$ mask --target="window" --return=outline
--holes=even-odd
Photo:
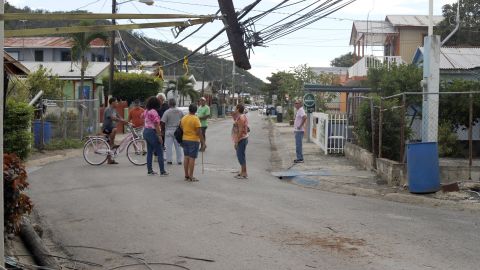
[[[95,62],[96,60],[96,55],[92,53],[91,56],[91,62]]]
[[[12,51],[8,52],[15,60],[20,60],[19,57],[19,51]]]
[[[41,50],[35,50],[34,55],[35,62],[36,61],[42,62],[44,59],[44,52]]]
[[[71,61],[71,52],[69,51],[62,51],[61,54],[61,61]]]

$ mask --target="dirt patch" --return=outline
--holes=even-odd
[[[361,248],[366,246],[366,240],[359,238],[352,238],[339,235],[333,234],[322,235],[314,233],[306,233],[294,232],[296,233],[284,234],[285,239],[281,241],[282,245],[291,246],[301,246],[307,248],[319,248],[326,249],[347,255],[351,256],[357,254]]]

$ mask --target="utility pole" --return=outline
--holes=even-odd
[[[204,60],[203,65],[202,83],[202,85],[201,96],[204,97],[204,91],[205,75],[206,64],[207,50],[207,46],[205,46]]]
[[[422,112],[423,116],[422,121],[422,142],[438,142],[438,124],[439,102],[439,74],[440,52],[440,36],[436,35],[433,35],[433,0],[429,0],[429,18],[428,35],[424,40],[424,54],[423,77],[422,84],[424,93],[423,97]]]
[[[114,74],[115,67],[114,64],[114,56],[115,36],[115,31],[111,31],[110,42],[110,62],[109,69],[110,67],[109,76],[109,94],[112,95],[113,88]],[[112,0],[112,14],[116,14],[116,7],[117,5],[116,0]],[[105,107],[107,107],[108,103],[108,96],[105,96]],[[112,18],[112,25],[116,25],[116,20]]]
[[[0,211],[0,222],[1,226],[0,235],[0,266],[5,266],[4,255],[5,255],[4,248],[4,192],[3,188],[4,178],[2,173],[0,177],[1,184],[0,187],[0,200],[1,204]],[[3,156],[4,154],[4,120],[4,97],[5,90],[4,79],[0,80],[0,89],[2,90],[0,96],[0,157],[0,161],[2,165],[4,162]],[[3,77],[5,76],[4,71],[4,21],[3,18],[0,22],[0,59],[1,57],[0,73]],[[0,15],[4,16],[4,1],[2,0],[0,3]]]
[[[232,106],[234,105],[235,89],[234,79],[235,77],[235,62],[233,62],[232,65],[232,102],[231,100]]]

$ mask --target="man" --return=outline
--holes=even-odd
[[[114,144],[117,130],[116,127],[116,122],[119,121],[124,123],[128,123],[119,116],[116,110],[117,102],[117,98],[111,97],[108,102],[109,102],[109,106],[105,109],[104,113],[103,128],[103,133],[108,135],[110,146],[113,150],[119,146]],[[108,164],[118,164],[109,154],[108,159]]]
[[[144,109],[140,107],[140,99],[139,101],[138,99],[133,102],[133,106],[132,109],[129,110],[128,118],[130,123],[132,123],[132,126],[135,128],[139,128],[144,126],[144,119],[142,118],[143,112],[144,114]]]
[[[157,93],[157,98],[160,104],[160,107],[156,109],[161,120],[163,116],[163,115],[169,108],[168,104],[166,104],[166,98],[165,94],[161,93]],[[161,131],[162,129],[162,139],[164,143],[165,141],[165,127],[162,122]]]
[[[174,136],[175,131],[179,125],[180,122],[183,116],[183,112],[176,107],[176,103],[175,99],[171,99],[167,102],[170,108],[163,114],[161,121],[165,127],[165,141],[167,160],[167,164],[173,164],[173,151],[172,147],[175,146],[176,157],[177,159],[177,164],[181,165],[183,156],[182,150],[180,144],[176,140]]]
[[[200,106],[197,111],[197,115],[200,120],[201,124],[201,128],[203,136],[205,139],[206,141],[206,132],[208,125],[208,120],[207,120],[210,116],[210,109],[208,105],[206,105],[206,99],[203,97],[201,97],[199,101],[200,105]]]
[[[296,158],[293,163],[302,163],[304,162],[303,157],[303,153],[302,144],[305,131],[304,127],[307,117],[304,110],[303,106],[303,102],[299,100],[296,100],[294,104],[296,105],[294,105],[297,110],[295,117],[294,126],[295,141],[296,147]]]

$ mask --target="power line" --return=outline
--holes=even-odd
[[[101,1],[102,0],[96,0],[91,2],[87,4],[84,4],[86,5],[80,7],[74,10],[77,11],[75,10],[79,10],[81,9],[92,5],[97,3]]]

